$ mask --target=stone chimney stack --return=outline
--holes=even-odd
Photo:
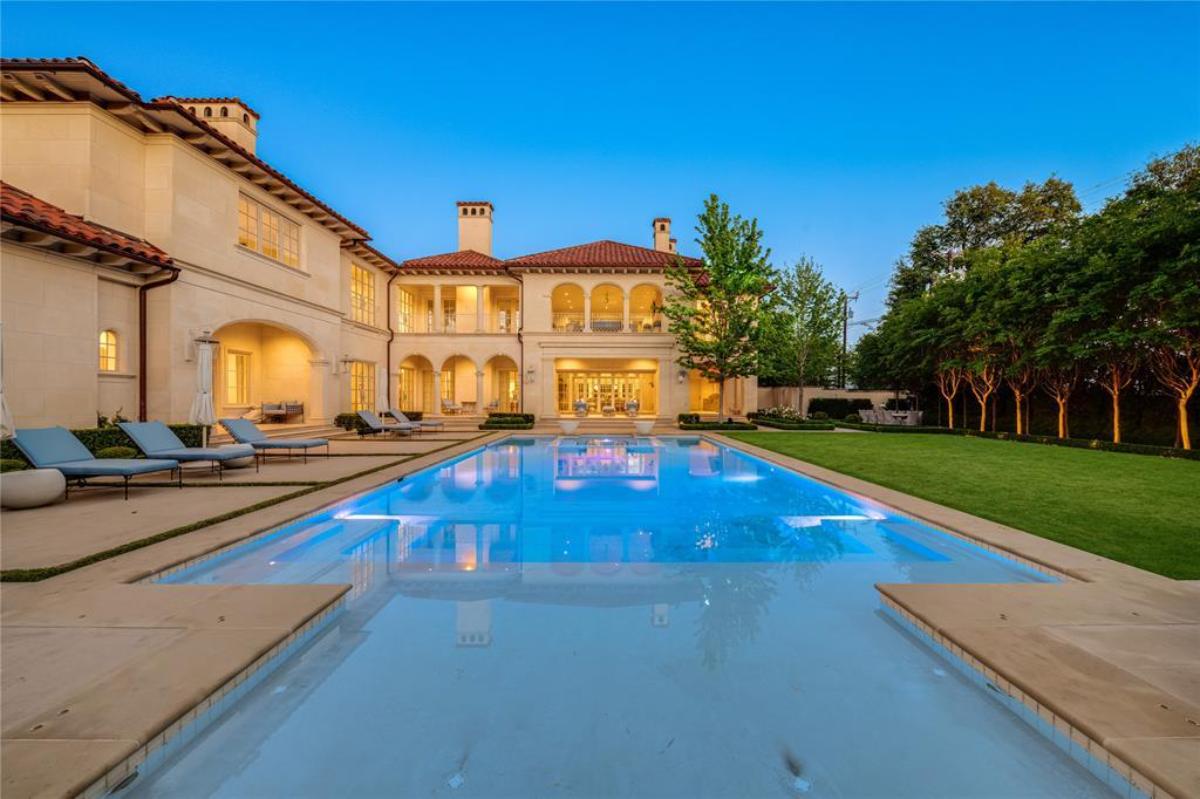
[[[257,127],[260,118],[259,114],[238,98],[173,98],[190,112],[253,155],[256,151]]]
[[[493,205],[488,201],[471,202],[461,201],[457,203],[459,239],[458,251],[470,250],[491,256],[492,252]]]
[[[661,252],[675,252],[675,239],[671,239],[671,218],[661,217],[653,221],[654,250]]]

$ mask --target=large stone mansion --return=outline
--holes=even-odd
[[[0,249],[5,392],[17,425],[93,426],[99,414],[185,422],[196,388],[196,341],[217,340],[214,380],[218,416],[250,416],[265,403],[290,402],[303,409],[295,419],[325,424],[337,413],[394,406],[429,414],[522,411],[543,417],[629,414],[670,418],[681,412],[717,413],[717,386],[678,366],[675,344],[661,314],[665,268],[677,259],[669,218],[654,219],[652,248],[604,240],[507,259],[492,254],[493,205],[487,201],[457,203],[458,245],[456,251],[397,262],[372,246],[369,233],[255,155],[260,114],[237,98],[142,97],[85,59],[4,59],[0,110],[3,234]],[[732,381],[726,390],[726,414],[754,410],[756,386],[754,378]]]

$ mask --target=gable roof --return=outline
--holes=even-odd
[[[575,269],[598,268],[631,268],[664,269],[681,261],[687,266],[698,267],[702,264],[700,260],[671,253],[609,240],[602,240],[584,244],[516,257],[505,262],[510,268],[564,268]]]
[[[463,250],[402,261],[401,268],[405,271],[490,271],[503,272],[505,268],[505,261],[473,250]]]
[[[164,268],[175,268],[172,257],[159,248],[148,242],[87,220],[4,182],[0,182],[0,215],[6,224],[45,234],[113,255]]]

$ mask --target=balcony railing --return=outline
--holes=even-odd
[[[593,313],[591,319],[591,331],[595,333],[621,333],[624,329],[624,323],[623,316],[616,314],[599,314]]]
[[[631,319],[630,326],[630,332],[635,333],[645,333],[649,334],[656,333],[662,333],[664,330],[662,317],[657,315],[653,318]]]
[[[552,315],[552,330],[560,332],[582,332],[584,329],[584,316],[582,312],[554,312]]]

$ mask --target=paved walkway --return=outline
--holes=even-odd
[[[996,551],[1072,578],[1057,584],[987,585],[879,585],[880,598],[933,638],[980,669],[994,685],[1017,698],[1152,796],[1200,797],[1200,582],[1176,581],[764,449],[721,437],[726,443],[835,486],[874,499],[945,530],[962,533]]]

